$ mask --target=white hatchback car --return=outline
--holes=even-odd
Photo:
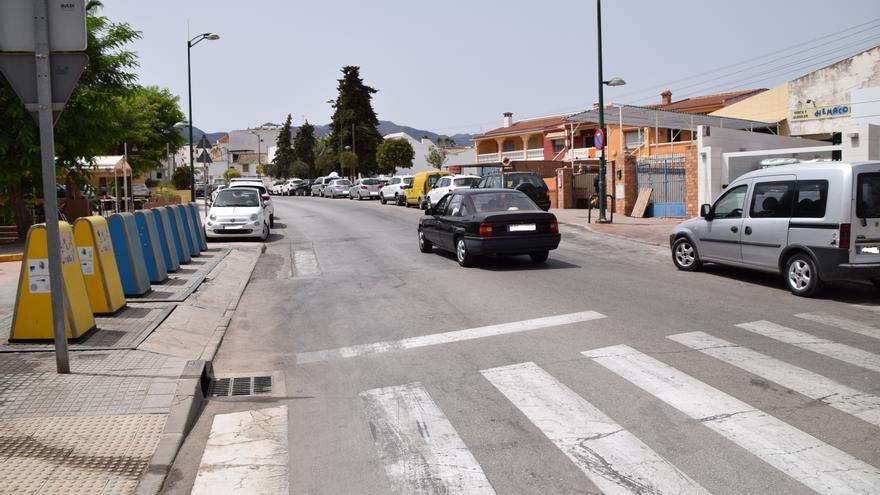
[[[269,223],[269,215],[266,202],[258,189],[244,186],[238,186],[221,190],[217,196],[208,213],[205,229],[206,237],[210,239],[225,237],[245,237],[258,238],[264,242],[268,239],[270,230]]]
[[[482,177],[469,175],[452,175],[439,178],[436,183],[428,194],[427,199],[429,206],[435,205],[445,195],[458,189],[472,188],[480,183]]]
[[[388,201],[392,201],[395,205],[400,205],[404,204],[405,193],[405,189],[412,186],[413,176],[411,175],[404,175],[400,176],[393,176],[384,187],[381,188],[379,192],[379,197],[382,204],[386,204]]]

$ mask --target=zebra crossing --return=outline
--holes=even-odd
[[[597,364],[653,399],[669,406],[715,434],[720,442],[729,442],[818,494],[855,494],[880,493],[880,469],[764,411],[631,346],[620,344],[581,351],[584,361]],[[710,492],[700,484],[699,473],[688,472],[672,462],[605,413],[533,361],[480,370],[481,376],[604,494],[704,494]],[[361,401],[378,455],[393,493],[496,493],[490,477],[421,382],[362,391]],[[682,346],[684,352],[694,352],[777,385],[880,429],[880,397],[738,343],[703,332],[688,332],[669,335],[665,338]],[[814,335],[812,330],[793,329],[770,321],[761,320],[735,325],[742,330],[880,374],[880,355]],[[820,326],[880,340],[880,329],[855,319],[820,312],[795,314],[809,328]]]

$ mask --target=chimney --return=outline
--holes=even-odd
[[[505,112],[503,115],[503,128],[507,128],[511,127],[512,123],[512,117],[513,113],[511,112]]]
[[[662,104],[667,105],[671,103],[672,92],[669,90],[665,90],[665,91],[661,93],[662,103]]]

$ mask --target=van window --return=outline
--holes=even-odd
[[[825,216],[829,184],[827,180],[811,180],[809,181],[798,181],[797,186],[797,195],[795,200],[793,217],[802,218],[822,218]]]
[[[741,185],[730,190],[720,197],[713,207],[713,212],[716,218],[741,218],[748,186],[746,185]]]
[[[857,188],[857,208],[856,213],[858,218],[876,218],[880,217],[880,173],[863,173],[858,175]]]
[[[441,175],[429,175],[427,178],[427,185],[429,189],[430,189],[434,188],[436,183],[440,179]]]
[[[413,183],[413,177],[402,178],[404,184],[407,188],[411,188]]]
[[[785,182],[770,182],[756,183],[752,197],[750,212],[750,217],[755,218],[787,218],[792,216],[792,206],[794,182],[787,181]]]

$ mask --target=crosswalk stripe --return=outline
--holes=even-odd
[[[706,494],[706,490],[606,415],[535,364],[529,362],[480,371],[483,375],[559,448],[605,494]]]
[[[443,413],[419,382],[404,385],[368,390],[360,394],[373,437],[394,493],[407,494],[494,494],[495,492],[478,463]]]
[[[603,314],[593,311],[584,311],[575,313],[565,314],[520,321],[406,338],[401,340],[372,343],[319,351],[310,351],[297,354],[297,363],[301,364],[328,361],[339,359],[351,358],[405,349],[410,349],[495,336],[529,331],[605,318]]]
[[[817,353],[859,367],[871,370],[880,373],[880,356],[845,344],[838,343],[764,320],[735,325],[745,330]]]
[[[857,417],[876,426],[880,426],[880,397],[857,390],[823,376],[702,332],[693,332],[667,336],[672,340],[774,382],[787,388],[839,410]]]
[[[877,339],[880,339],[880,329],[871,326],[860,322],[845,318],[832,315],[827,313],[819,312],[815,313],[806,313],[796,314],[795,316],[800,318],[856,333]]]
[[[713,430],[779,470],[819,493],[838,494],[861,494],[874,492],[880,484],[880,470],[840,450],[674,368],[625,345],[618,345],[585,352],[583,354],[692,418],[698,420]]]

